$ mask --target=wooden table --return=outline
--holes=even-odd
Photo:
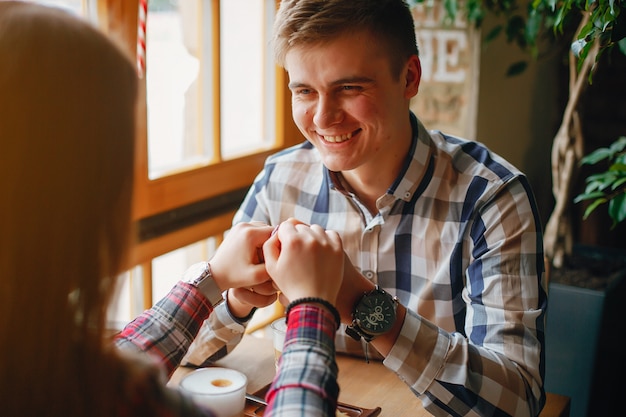
[[[339,401],[348,404],[369,409],[381,407],[380,417],[425,417],[432,416],[423,407],[421,402],[400,379],[380,362],[366,363],[363,359],[338,354],[337,358],[340,390]],[[217,365],[239,370],[248,376],[248,392],[253,393],[267,386],[272,380],[275,374],[273,343],[270,339],[246,335],[238,346],[226,357],[217,362]],[[568,397],[548,393],[547,404],[539,417],[569,417],[570,402]],[[169,385],[176,386],[182,377],[194,369],[181,367],[177,369],[170,380]]]
[[[424,410],[421,402],[400,379],[380,362],[373,362],[367,363],[362,359],[342,355],[338,355],[337,359],[339,370],[340,402],[364,408],[370,408],[381,407],[380,417],[426,417],[431,415]],[[275,375],[274,354],[272,340],[246,335],[238,346],[226,357],[217,362],[216,365],[236,369],[246,374],[248,378],[248,392],[254,393],[269,384]],[[182,367],[175,371],[168,385],[177,386],[181,378],[194,369]]]

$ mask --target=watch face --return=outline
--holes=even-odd
[[[393,326],[396,316],[396,311],[395,304],[392,297],[388,294],[381,291],[376,291],[362,298],[356,309],[354,318],[355,318],[360,328],[365,332],[372,335],[376,335],[384,333],[390,330]]]

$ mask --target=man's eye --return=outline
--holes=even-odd
[[[360,89],[360,87],[356,85],[343,85],[342,88],[342,90],[347,91],[359,91]]]
[[[311,93],[311,89],[309,89],[301,88],[303,89],[299,89],[295,90],[295,94],[300,95],[307,95]]]

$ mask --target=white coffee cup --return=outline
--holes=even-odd
[[[193,399],[194,402],[212,410],[219,417],[228,417],[241,416],[245,406],[245,397],[247,385],[247,379],[246,375],[236,370],[232,369],[217,367],[211,367],[196,370],[185,376],[180,383],[179,388]]]

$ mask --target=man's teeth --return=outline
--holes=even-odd
[[[323,137],[325,141],[333,143],[340,143],[345,141],[351,138],[352,137],[352,133],[348,133],[348,134],[332,136],[328,136],[324,135]]]

